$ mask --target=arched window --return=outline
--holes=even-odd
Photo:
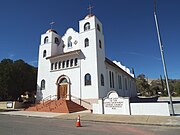
[[[101,31],[99,24],[97,24],[97,30],[100,31]]]
[[[73,65],[73,59],[71,59],[70,62],[70,67],[74,66]]]
[[[109,71],[109,78],[110,84],[110,88],[114,88],[114,73],[111,71]]]
[[[44,44],[47,43],[48,43],[48,37],[47,35],[44,39]]]
[[[55,38],[55,42],[58,46],[60,43],[60,42],[58,38],[56,36]]]
[[[125,85],[125,90],[127,90],[127,86],[128,88],[127,83],[127,79],[125,77],[124,81]]]
[[[90,23],[88,22],[86,23],[85,23],[84,27],[84,31],[91,29],[90,28]]]
[[[62,68],[65,68],[65,61],[63,61],[62,64]]]
[[[72,38],[71,36],[69,37],[68,38],[68,47],[72,47],[72,40],[71,42]]]
[[[57,69],[57,61],[55,64],[55,69]]]
[[[114,72],[112,72],[112,88],[114,88]]]
[[[101,86],[104,86],[104,77],[102,73],[101,76]]]
[[[88,73],[86,74],[84,80],[85,78],[85,85],[91,85],[91,75]]]
[[[61,66],[61,61],[59,61],[58,67],[60,70]]]
[[[73,65],[77,66],[78,65],[78,61],[76,57],[75,62],[75,64]]]
[[[87,37],[84,42],[85,46],[85,47],[89,46],[89,39]]]
[[[51,63],[51,70],[53,70],[54,64],[55,63]]]
[[[41,90],[43,90],[45,89],[45,81],[44,78],[41,82],[41,88],[40,86]]]
[[[69,67],[69,60],[67,60],[66,63],[66,67]]]
[[[118,75],[118,79],[119,89],[122,89],[122,80],[121,75]]]
[[[64,43],[62,47],[65,48],[65,44]]]
[[[47,51],[45,49],[43,52],[43,58],[46,57],[47,53]]]
[[[61,79],[60,83],[68,83],[67,79],[66,78],[62,78],[64,79]]]
[[[102,48],[101,40],[99,40],[99,48]]]

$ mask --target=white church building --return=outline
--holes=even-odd
[[[55,96],[60,99],[72,100],[76,98],[92,103],[96,103],[100,99],[105,97],[109,91],[116,91],[120,96],[125,97],[133,97],[137,95],[134,76],[129,69],[122,65],[118,62],[109,60],[105,55],[105,47],[103,30],[102,23],[98,20],[96,16],[92,15],[87,15],[85,18],[79,21],[79,32],[78,32],[71,28],[67,29],[67,30],[63,36],[59,35],[54,29],[50,29],[45,33],[41,35],[41,40],[39,48],[38,74],[37,83],[37,101],[41,101],[45,98],[51,96]]]

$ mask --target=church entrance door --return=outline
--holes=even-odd
[[[63,76],[64,77],[62,77],[58,79],[57,88],[57,97],[58,101],[60,99],[68,99],[69,98],[70,100],[70,95],[69,97],[70,93],[69,91],[71,90],[69,90],[70,88],[69,82],[67,78]]]
[[[59,87],[59,91],[58,94],[59,92],[58,99],[66,99],[67,97],[67,92],[68,84],[62,84],[64,85],[60,85]]]

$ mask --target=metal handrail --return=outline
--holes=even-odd
[[[72,97],[80,101],[81,102],[83,102],[87,104],[91,105],[91,103],[82,99],[72,95],[70,95]],[[68,93],[67,96],[69,96],[69,95]]]
[[[42,100],[43,106],[47,101],[51,101],[46,104],[50,104],[52,101],[53,100],[57,100],[57,95],[50,95],[48,96]],[[39,108],[37,104],[36,109],[37,111]]]
[[[42,100],[43,105],[47,102],[47,103],[46,106],[47,104],[50,108],[51,105],[51,103],[53,100],[57,100],[57,95],[50,95],[48,96]],[[66,94],[65,97],[69,96],[74,98],[78,100],[80,103],[81,106],[81,102],[85,103],[89,105],[91,105],[91,103],[80,98],[72,95]],[[40,109],[40,107],[39,109],[37,105],[36,108],[37,110]],[[65,99],[61,98],[63,99],[61,100],[66,100],[66,97]],[[46,101],[50,101],[48,102]]]
[[[51,100],[55,100],[56,99],[57,101],[57,95],[51,95],[47,96],[47,97],[43,99],[43,103],[45,103],[47,101]],[[91,103],[80,98],[72,95],[66,94],[65,97],[68,96],[70,96],[78,100],[86,103],[90,105]]]
[[[53,100],[57,100],[57,95],[51,95],[43,99],[42,103],[43,101],[43,105],[45,102],[51,100],[49,101]]]

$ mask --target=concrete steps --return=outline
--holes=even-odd
[[[46,112],[50,112],[65,113],[70,113],[82,111],[87,110],[87,109],[69,100],[65,100],[59,99],[61,100],[51,100],[47,101],[44,103],[37,104],[34,106],[30,107],[24,110],[27,111],[33,111]]]

